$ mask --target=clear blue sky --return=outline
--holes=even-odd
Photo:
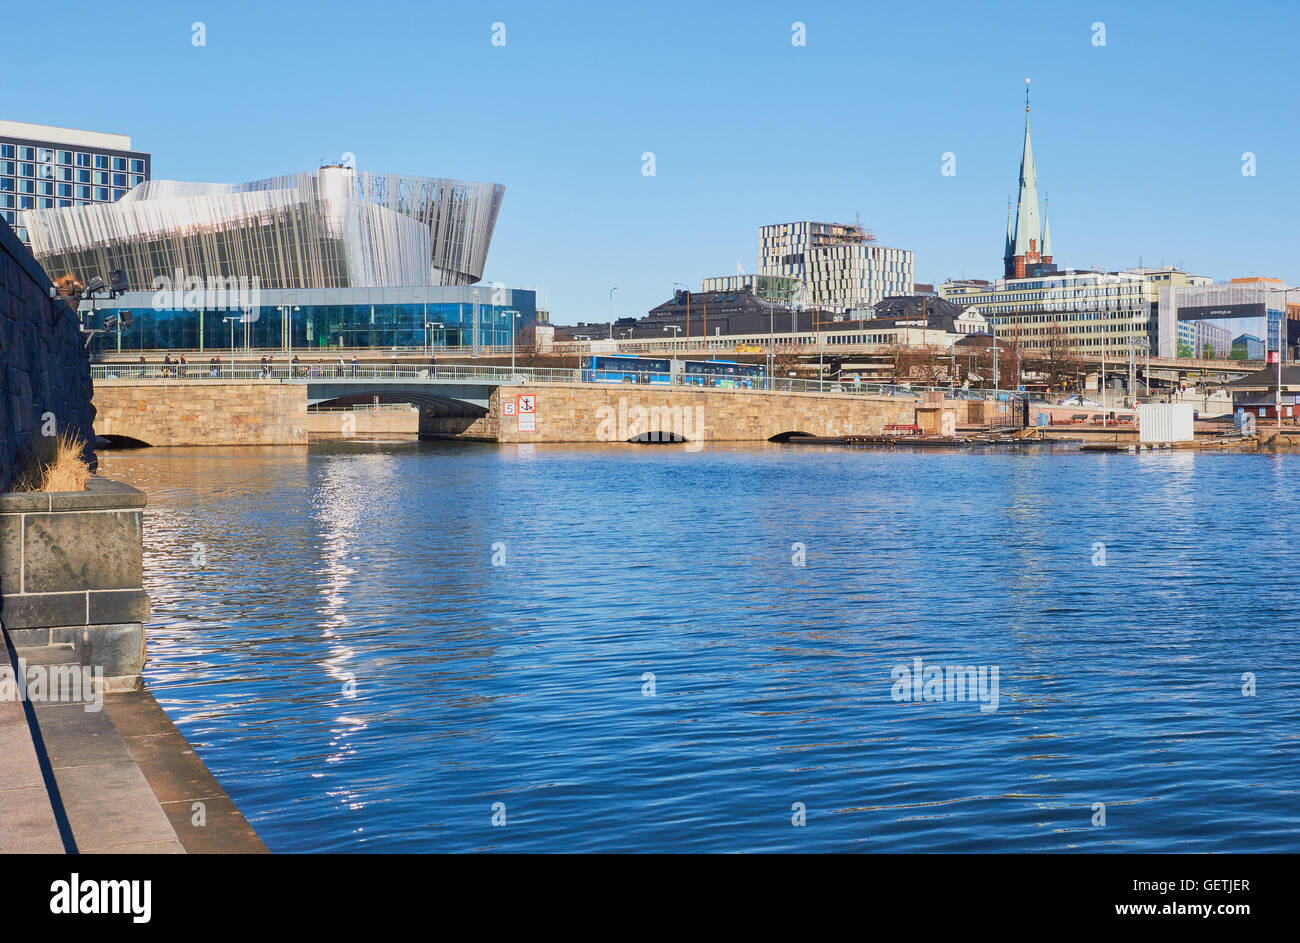
[[[811,2],[588,4],[386,2],[135,2],[117,6],[55,1],[10,10],[0,117],[131,134],[137,147],[152,152],[154,177],[232,182],[315,168],[321,159],[353,151],[361,168],[494,181],[508,187],[484,277],[514,286],[543,286],[558,323],[605,318],[614,285],[617,315],[639,315],[671,294],[673,283],[756,268],[758,225],[796,219],[851,221],[857,213],[884,243],[914,250],[918,281],[1000,275],[1007,199],[1015,190],[1022,137],[1024,78],[1033,78],[1033,130],[1041,193],[1050,198],[1055,259],[1072,267],[1174,263],[1217,278],[1259,274],[1299,281],[1300,129],[1297,124],[1300,16],[1295,3],[1127,3]],[[191,45],[191,23],[205,23],[207,46]],[[656,153],[656,177],[640,173],[644,151]],[[790,43],[795,21],[806,23],[806,47]],[[506,46],[491,45],[493,22],[506,24]],[[956,154],[956,176],[940,174],[943,153]],[[1245,151],[1256,154],[1257,176],[1240,172]],[[1093,46],[1093,22],[1105,23],[1106,46]]]

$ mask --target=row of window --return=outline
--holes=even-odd
[[[110,199],[106,194],[111,190],[115,195],[113,199],[119,199],[127,190],[126,184],[114,181],[112,189],[106,185],[93,187],[86,185],[74,185],[70,183],[58,183],[47,181],[35,181],[0,177],[0,194],[18,193],[47,196],[76,197],[87,200],[94,199],[104,201]]]
[[[0,160],[11,160],[28,161],[48,165],[54,164],[119,171],[143,174],[145,170],[145,161],[140,158],[128,158],[85,152],[77,152],[25,145],[19,145],[0,143]]]
[[[144,174],[128,174],[123,172],[96,171],[17,162],[0,159],[0,179],[9,178],[52,180],[122,187],[133,187],[143,182]]]
[[[95,202],[103,203],[119,201],[127,191],[119,189],[80,186],[76,187],[66,184],[60,184],[56,189],[42,190],[39,195],[28,195],[0,192],[0,209],[44,209],[77,205],[84,205]]]

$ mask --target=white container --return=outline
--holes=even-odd
[[[1195,407],[1191,404],[1175,404],[1149,404],[1137,406],[1139,433],[1139,441],[1145,443],[1166,443],[1194,440],[1194,415]]]

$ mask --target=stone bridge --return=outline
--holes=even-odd
[[[161,376],[155,364],[141,377],[134,366],[95,367],[96,433],[123,444],[166,445],[305,444],[308,440],[308,404],[330,403],[407,402],[420,407],[419,433],[422,438],[459,438],[497,442],[717,441],[763,441],[796,435],[844,435],[881,433],[888,424],[921,422],[930,431],[940,431],[944,411],[958,424],[984,422],[988,405],[982,401],[946,401],[934,392],[923,406],[916,398],[861,391],[835,385],[797,382],[778,390],[719,389],[662,385],[580,383],[571,371],[500,372],[484,367],[480,375],[464,375],[476,368],[449,368],[449,375],[411,368],[380,368],[365,375],[316,367],[307,375],[260,375],[258,368],[226,369],[221,377],[190,364],[184,376]]]

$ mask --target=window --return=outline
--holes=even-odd
[[[76,155],[76,166],[81,167],[91,167],[91,155],[83,152],[78,152]]]
[[[112,160],[112,169],[116,171],[125,171],[127,168],[126,159],[121,157],[114,157]]]
[[[132,173],[139,174],[144,174],[144,159],[133,158],[130,162],[130,169]]]
[[[12,211],[7,210],[0,213],[0,217],[4,218],[6,222],[12,225],[16,220],[16,213]]]
[[[72,162],[72,152],[64,150],[57,151],[57,162],[60,164],[70,165]]]
[[[61,197],[72,197],[72,184],[68,183],[59,183],[57,187],[57,194]]]
[[[142,174],[132,174],[129,178],[129,186],[134,187],[140,185],[145,180]]]
[[[91,188],[88,186],[76,186],[76,197],[81,200],[91,200]]]
[[[80,169],[76,171],[76,182],[81,183],[88,184],[92,182],[92,173],[90,170]]]
[[[35,165],[32,163],[19,163],[19,169],[20,175],[28,177],[35,177]]]
[[[55,191],[55,184],[51,181],[41,181],[38,185],[38,192],[44,196],[53,196]]]
[[[109,202],[109,191],[107,187],[94,187],[94,199],[101,202]]]
[[[94,164],[95,168],[107,170],[109,166],[109,159],[107,155],[97,154],[94,157]]]
[[[18,181],[18,189],[20,193],[35,193],[35,181],[28,179],[23,179]]]
[[[38,151],[37,160],[39,163],[50,164],[54,163],[55,158],[53,149],[47,148],[39,148]]]
[[[116,201],[121,199],[126,193],[126,189],[113,189],[113,200]]]
[[[127,176],[125,173],[114,173],[112,176],[112,186],[117,187],[125,187]]]
[[[104,171],[94,171],[94,183],[98,185],[107,185],[109,182],[109,174]]]
[[[0,144],[0,158],[6,158],[11,159],[15,157],[15,147],[11,144]]]
[[[54,200],[49,198],[41,197],[38,202],[38,208],[44,209],[53,208],[54,206]]]
[[[20,160],[27,161],[35,161],[35,148],[31,146],[20,146],[18,149],[18,156]]]

